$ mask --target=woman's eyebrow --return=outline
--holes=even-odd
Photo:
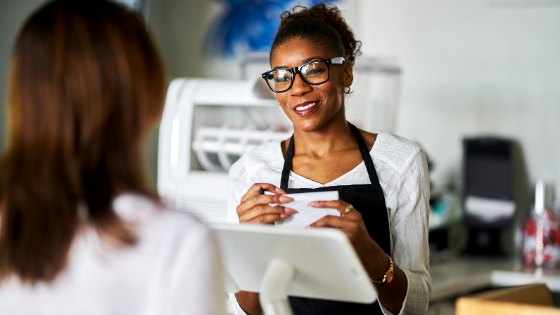
[[[324,59],[320,56],[315,56],[307,58],[303,60],[302,60],[300,65],[302,65],[310,61],[318,59]],[[287,69],[291,68],[286,65],[280,65],[282,66],[277,66],[272,69],[272,70],[283,69]]]
[[[312,61],[312,60],[323,59],[325,59],[320,56],[315,56],[308,58],[302,61],[304,62],[302,64]]]

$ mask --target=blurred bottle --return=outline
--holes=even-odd
[[[545,186],[542,181],[538,181],[536,185],[535,194],[535,205],[532,209],[529,217],[523,228],[522,259],[524,266],[530,266],[552,268],[560,268],[560,216],[558,212],[546,207],[545,198]]]

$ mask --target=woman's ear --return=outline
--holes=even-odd
[[[353,66],[351,62],[350,61],[346,61],[342,63],[343,68],[342,77],[342,82],[343,86],[348,88],[352,85],[353,81]]]

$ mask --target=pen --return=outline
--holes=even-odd
[[[264,194],[264,189],[261,187],[263,186],[259,187],[258,195],[259,194],[261,195]]]

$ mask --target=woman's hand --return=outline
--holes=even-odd
[[[249,223],[270,224],[276,221],[283,220],[291,216],[291,214],[297,213],[296,210],[278,205],[273,207],[268,204],[274,203],[279,204],[293,201],[293,198],[282,195],[287,194],[283,190],[273,185],[265,183],[257,183],[253,185],[241,199],[241,204],[236,208],[240,223]],[[258,293],[253,292],[239,291],[235,295],[240,307],[249,315],[258,314],[263,313],[259,303],[259,298]],[[259,194],[259,190],[261,186],[264,191],[272,192],[275,195]]]
[[[377,280],[381,280],[389,267],[389,262],[386,254],[376,242],[370,237],[360,212],[352,207],[350,211],[345,214],[348,203],[341,200],[336,200],[332,201],[315,201],[310,203],[309,206],[317,208],[332,208],[336,209],[341,213],[341,217],[333,216],[326,216],[311,224],[310,227],[314,228],[323,227],[334,227],[345,233],[351,242],[359,257],[369,273],[371,279]]]
[[[252,186],[242,198],[241,203],[237,208],[237,212],[240,223],[249,223],[270,224],[276,221],[283,220],[291,216],[291,214],[297,213],[296,210],[278,205],[273,207],[273,206],[268,205],[274,203],[281,204],[293,201],[293,198],[282,195],[286,194],[283,190],[271,184],[263,183],[257,183]],[[259,190],[261,186],[264,191],[272,192],[275,195],[259,194]]]
[[[371,279],[381,281],[389,268],[390,264],[387,254],[381,248],[369,235],[360,212],[353,208],[345,214],[348,203],[340,200],[335,201],[316,201],[309,204],[309,206],[320,208],[334,208],[341,212],[341,217],[331,216],[325,216],[309,226],[312,227],[333,227],[339,229],[347,235],[351,242]],[[392,282],[386,285],[376,285],[379,301],[390,311],[395,314],[400,312],[407,290],[407,279],[405,273],[394,263],[394,272]]]

